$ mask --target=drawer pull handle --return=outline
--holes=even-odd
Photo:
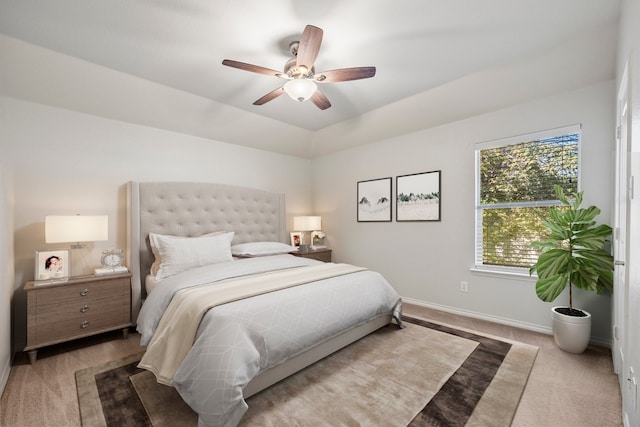
[[[88,294],[89,290],[86,288],[84,289],[80,292],[81,297],[82,296],[86,296]]]
[[[80,310],[81,313],[84,313],[88,311],[89,309],[88,305],[84,305]]]
[[[89,327],[89,321],[83,321],[81,325],[81,328],[84,329],[88,327]]]

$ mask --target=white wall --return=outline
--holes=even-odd
[[[11,184],[12,180],[4,168],[0,164],[0,395],[5,386],[9,376],[11,357],[11,312],[13,288],[13,235],[12,230],[13,210],[12,197],[13,193]]]
[[[613,138],[615,121],[615,84],[611,81],[441,126],[324,156],[313,161],[315,213],[322,215],[324,231],[338,261],[358,264],[380,270],[405,299],[544,331],[550,331],[550,308],[553,304],[541,302],[535,293],[533,280],[475,274],[470,271],[474,264],[474,143],[575,124],[582,123],[582,187],[585,191],[585,202],[602,208],[601,222],[611,223]],[[357,223],[356,218],[357,181],[392,177],[395,198],[395,176],[434,170],[442,170],[442,218],[441,222],[395,223],[395,202],[393,211],[394,223]],[[593,338],[603,343],[610,342],[610,297],[578,292],[577,305],[593,314]],[[468,281],[469,293],[460,292],[460,281]],[[556,303],[566,303],[562,297]]]
[[[94,247],[72,253],[72,275],[91,273],[98,264],[101,249],[112,247],[125,248],[126,181],[202,181],[232,184],[286,193],[288,216],[308,213],[311,205],[311,181],[308,173],[310,162],[299,158],[215,141],[208,139],[122,122],[4,97],[0,99],[0,114],[3,118],[0,136],[2,143],[2,167],[11,169],[14,177],[15,210],[13,235],[15,243],[15,280],[11,285],[15,290],[15,350],[19,351],[25,343],[25,297],[21,286],[34,277],[34,250],[60,248],[64,245],[47,245],[44,241],[44,217],[49,214],[107,214],[109,218],[109,241],[95,243]]]

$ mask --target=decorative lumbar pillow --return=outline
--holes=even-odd
[[[224,233],[190,238],[180,238],[152,233],[149,234],[150,240],[156,248],[160,262],[159,267],[155,275],[156,279],[159,280],[196,267],[228,261],[233,259],[231,254],[230,245],[234,235],[233,231]]]
[[[149,233],[150,246],[154,257],[154,261],[150,269],[151,275],[156,276],[161,263],[160,255],[158,252],[156,241],[156,236],[161,236],[167,238],[171,238],[180,239],[191,238],[186,236],[162,235],[155,233]],[[225,231],[217,231],[202,235],[201,237],[208,237],[228,233]]]
[[[297,251],[299,249],[290,245],[278,242],[251,242],[249,243],[245,243],[232,246],[231,249],[232,255],[238,257],[250,257],[271,255],[284,254]]]

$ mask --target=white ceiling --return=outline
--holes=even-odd
[[[599,32],[618,23],[619,0],[317,0],[54,0],[0,0],[0,33],[42,47],[307,130],[316,131],[357,117],[483,71],[537,57],[562,45],[579,40],[591,43]],[[283,80],[222,66],[222,59],[231,59],[280,70],[289,56],[288,43],[298,39],[307,23],[324,29],[324,38],[315,67],[317,71],[356,66],[377,66],[377,75],[370,79],[321,85],[333,106],[323,112],[309,102],[299,104],[284,95],[262,106],[252,106],[253,101],[283,84]],[[615,59],[612,55],[606,67],[613,74]],[[584,56],[590,55],[588,46],[584,46]],[[588,76],[590,66],[580,71]],[[606,48],[615,51],[615,45]]]

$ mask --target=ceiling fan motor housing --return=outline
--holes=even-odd
[[[288,60],[285,64],[284,69],[284,73],[291,78],[313,78],[315,70],[315,67],[312,67],[310,70],[303,66],[298,68],[296,64],[296,59],[295,57]]]

